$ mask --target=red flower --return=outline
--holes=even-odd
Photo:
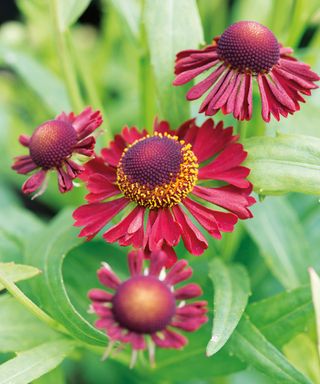
[[[191,277],[192,271],[186,260],[180,260],[165,274],[164,267],[167,256],[163,251],[152,252],[149,268],[143,273],[144,254],[141,250],[130,252],[128,256],[128,264],[131,277],[122,283],[118,277],[111,269],[109,265],[104,263],[98,274],[100,282],[112,292],[99,289],[92,289],[88,295],[92,301],[91,312],[96,313],[99,317],[96,323],[97,328],[105,330],[110,340],[105,356],[106,358],[111,352],[115,342],[130,343],[133,350],[132,354],[131,367],[135,364],[138,350],[145,350],[148,344],[151,364],[154,362],[154,347],[179,349],[187,345],[187,339],[179,333],[175,332],[172,328],[177,328],[184,331],[193,332],[200,328],[207,320],[206,314],[207,310],[205,300],[186,304],[185,301],[202,295],[202,289],[197,285],[191,283],[174,290],[175,285]]]
[[[80,237],[92,238],[121,211],[125,212],[124,218],[105,232],[103,236],[108,243],[118,241],[121,246],[132,245],[137,248],[145,247],[153,252],[160,244],[170,254],[172,263],[175,259],[175,254],[171,247],[176,246],[181,237],[188,251],[195,255],[200,255],[208,245],[204,235],[190,219],[190,213],[213,237],[221,239],[221,232],[231,232],[238,219],[246,219],[253,216],[248,208],[256,201],[250,195],[252,188],[250,182],[246,180],[249,170],[241,165],[247,155],[242,145],[236,142],[238,137],[232,135],[232,126],[224,129],[222,121],[215,126],[213,120],[209,119],[199,128],[193,120],[186,121],[177,131],[171,131],[167,122],[155,122],[154,135],[150,136],[144,131],[140,132],[135,128],[124,128],[121,135],[117,135],[109,148],[102,149],[101,156],[92,160],[85,165],[86,170],[81,177],[85,181],[90,192],[86,197],[89,204],[79,207],[73,214],[76,226],[84,226],[80,233]],[[204,205],[205,200],[217,208],[208,208]]]
[[[73,185],[72,180],[77,177],[85,169],[70,158],[74,153],[90,157],[94,154],[95,138],[90,134],[102,124],[102,117],[99,111],[95,112],[89,107],[77,116],[72,113],[68,114],[62,113],[53,120],[47,121],[36,128],[31,137],[24,135],[19,136],[19,140],[22,145],[29,148],[29,155],[20,156],[16,157],[12,169],[16,170],[18,174],[27,174],[37,169],[37,172],[27,179],[22,188],[23,193],[28,194],[35,192],[37,189],[41,189],[34,197],[43,193],[46,188],[45,180],[48,170],[56,170],[58,175],[58,183],[60,192],[63,193],[72,189]]]
[[[256,22],[250,21],[240,21],[227,28],[222,35],[214,38],[213,44],[200,50],[186,50],[177,54],[175,70],[176,78],[173,85],[183,85],[205,71],[212,69],[210,75],[191,88],[187,94],[187,100],[196,100],[210,89],[199,110],[210,117],[221,109],[224,114],[232,113],[235,118],[241,120],[250,120],[252,113],[252,78],[257,79],[262,102],[262,118],[269,123],[271,113],[278,121],[281,115],[286,117],[288,113],[292,114],[300,109],[299,102],[305,101],[302,95],[311,95],[311,89],[317,88],[314,82],[320,79],[318,75],[310,70],[308,65],[298,61],[292,55],[293,49],[282,47],[268,28]]]

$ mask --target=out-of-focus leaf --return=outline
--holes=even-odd
[[[253,183],[255,191],[262,195],[277,195],[292,192],[320,195],[320,139],[315,137],[300,135],[288,135],[280,134],[275,137],[256,137],[245,140],[244,144],[245,148],[248,152],[248,157],[244,164],[251,170],[249,180]]]
[[[16,240],[20,243],[24,242],[25,240],[29,238],[42,228],[42,222],[34,215],[30,212],[21,208],[10,206],[12,207],[5,207],[0,210],[0,230],[7,236]]]
[[[212,336],[207,346],[207,355],[211,356],[220,350],[227,341],[238,324],[247,304],[250,293],[250,284],[248,275],[245,268],[240,265],[235,265],[226,266],[220,259],[216,258],[211,262],[209,276],[213,282],[214,290],[214,314]]]
[[[26,258],[29,263],[38,267],[43,271],[42,276],[33,282],[34,290],[41,302],[44,309],[48,311],[57,321],[65,326],[73,336],[89,344],[102,345],[106,345],[107,340],[105,334],[99,331],[90,324],[75,308],[70,300],[66,290],[62,273],[62,266],[64,258],[72,249],[81,244],[83,240],[78,238],[78,230],[73,226],[72,211],[68,210],[63,212],[56,218],[42,231],[37,234],[37,237],[42,239],[41,243],[30,241],[26,250]]]
[[[42,272],[38,269],[34,267],[26,265],[16,264],[12,262],[6,263],[1,263],[0,261],[0,275],[4,275],[6,279],[13,282],[17,282],[19,281],[28,279],[37,275],[41,273]],[[2,286],[0,282],[0,291],[4,289],[3,284]]]
[[[315,343],[305,334],[300,334],[293,339],[290,343],[286,344],[283,349],[285,354],[291,363],[305,374],[312,379],[312,384],[320,384],[320,362]]]
[[[68,27],[77,21],[77,20],[89,5],[92,0],[52,0],[56,5],[56,11],[58,12],[59,28],[61,32],[66,31]]]
[[[190,117],[190,106],[185,100],[185,87],[172,87],[172,82],[174,78],[174,66],[175,56],[180,50],[196,48],[203,40],[203,35],[201,23],[195,0],[145,0],[145,6],[144,19],[147,35],[148,44],[157,87],[157,91],[161,109],[162,117],[168,120],[176,127]]]
[[[239,1],[235,2],[233,9],[232,15],[233,23],[241,20],[253,20],[269,27],[268,22],[269,15],[272,10],[272,6],[273,0],[247,0],[245,1]],[[263,7],[263,12],[260,11]]]
[[[316,316],[317,338],[318,336],[318,348],[319,358],[320,356],[320,279],[318,275],[311,267],[309,271],[311,284],[312,292],[312,298]]]
[[[240,359],[271,378],[273,383],[311,384],[310,380],[306,378],[303,374],[294,368],[280,351],[270,343],[253,323],[245,316],[243,316],[237,328],[233,334],[228,345],[231,351]]]
[[[65,384],[66,382],[64,372],[60,365],[58,367],[44,375],[38,379],[32,382],[34,383],[31,384]]]
[[[132,34],[137,41],[140,36],[141,10],[142,6],[141,1],[137,0],[130,0],[129,2],[126,0],[110,0],[113,6],[127,24]]]
[[[270,342],[279,348],[290,341],[293,337],[306,330],[313,319],[314,314],[312,304],[311,294],[309,286],[304,286],[291,291],[281,293],[272,297],[248,305],[246,312],[251,321]]]
[[[37,319],[12,297],[7,295],[4,295],[0,297],[0,347],[0,353],[12,352],[20,352],[29,349],[46,342],[61,338],[61,335],[55,332]]]
[[[284,198],[268,198],[262,203],[256,204],[253,208],[254,218],[245,222],[245,226],[260,249],[261,254],[264,258],[267,265],[276,278],[281,282],[284,287],[290,289],[295,288],[308,281],[308,277],[307,270],[311,263],[310,258],[310,253],[308,248],[308,244],[305,239],[303,230],[295,213],[291,207]]]
[[[34,92],[39,96],[39,100],[44,103],[53,114],[61,113],[61,111],[69,111],[71,108],[68,96],[63,82],[54,74],[37,61],[27,54],[20,52],[11,50],[3,46],[0,46],[0,61],[2,61],[8,65],[21,76],[21,77]]]
[[[51,341],[19,354],[14,358],[6,362],[0,366],[0,380],[1,384],[28,384],[48,372],[57,367],[74,348],[74,342],[64,339],[56,341]]]

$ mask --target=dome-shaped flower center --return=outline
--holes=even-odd
[[[273,33],[266,27],[256,22],[250,21],[240,21],[227,28],[218,40],[217,49],[218,53],[223,60],[232,67],[241,71],[249,71],[255,74],[268,72],[279,60],[280,54],[279,44]]]
[[[150,208],[156,208],[172,206],[177,204],[191,192],[197,180],[198,168],[197,158],[191,149],[191,145],[181,141],[175,136],[156,134],[153,136],[140,139],[125,149],[118,166],[117,173],[117,181],[119,188],[126,196],[140,205]]]
[[[77,133],[71,124],[56,120],[48,121],[38,127],[34,132],[31,138],[29,149],[30,149],[30,155],[35,163],[40,167],[47,169],[60,166],[63,160],[71,155],[74,147],[77,142]]]
[[[120,285],[112,300],[112,310],[116,320],[124,327],[131,331],[139,333],[153,333],[164,329],[170,322],[175,313],[176,306],[174,297],[168,286],[157,278],[152,276],[137,276],[131,278]]]

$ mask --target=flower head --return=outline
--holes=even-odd
[[[128,264],[131,276],[126,280],[122,282],[112,270],[108,264],[104,264],[98,272],[99,281],[109,290],[95,289],[91,290],[88,295],[92,302],[91,311],[97,314],[99,318],[96,323],[97,328],[104,330],[110,339],[107,355],[110,353],[115,342],[130,343],[133,351],[131,365],[133,366],[137,355],[137,351],[149,348],[150,360],[154,362],[154,347],[179,349],[187,345],[187,339],[179,333],[175,332],[172,328],[176,328],[188,332],[193,332],[200,328],[207,320],[206,314],[207,310],[205,301],[192,302],[187,304],[186,300],[196,298],[202,294],[201,288],[197,284],[190,283],[175,290],[173,286],[191,277],[192,271],[185,260],[179,260],[165,275],[164,268],[167,257],[163,251],[152,252],[148,270],[143,271],[144,255],[142,250],[130,252],[128,256]]]
[[[53,120],[47,121],[37,127],[31,136],[21,135],[19,138],[20,143],[29,149],[29,155],[20,156],[16,157],[12,168],[20,174],[27,174],[36,170],[36,172],[22,185],[22,191],[27,194],[34,193],[37,189],[41,189],[36,195],[42,194],[45,189],[45,182],[46,174],[51,170],[56,170],[58,175],[58,181],[59,189],[61,193],[69,191],[73,186],[72,180],[78,176],[85,168],[71,159],[73,154],[79,154],[90,157],[94,152],[95,138],[90,134],[102,124],[102,118],[99,111],[94,112],[90,107],[77,116],[72,113],[68,114],[62,113]]]
[[[220,110],[225,114],[233,113],[234,118],[241,120],[250,120],[252,113],[252,80],[256,79],[258,84],[262,103],[262,116],[265,121],[270,121],[271,114],[279,121],[280,115],[286,116],[300,109],[299,102],[304,102],[302,95],[310,95],[312,89],[318,88],[315,82],[320,79],[318,75],[310,70],[308,65],[298,61],[290,54],[294,53],[291,48],[284,48],[268,28],[256,22],[250,21],[240,21],[228,27],[221,36],[214,38],[213,44],[200,50],[186,50],[177,54],[175,70],[176,78],[173,85],[183,85],[207,70],[211,70],[210,75],[191,88],[187,94],[187,100],[193,100],[197,99],[209,91],[199,110],[207,115],[212,116]]]
[[[118,241],[121,246],[132,245],[137,248],[143,247],[152,252],[160,245],[170,254],[168,265],[176,260],[172,247],[176,246],[181,238],[190,253],[200,255],[207,247],[207,240],[196,225],[191,221],[187,213],[188,211],[209,234],[216,238],[221,238],[221,232],[231,232],[238,219],[252,218],[249,208],[255,201],[250,195],[252,187],[246,178],[250,170],[240,165],[248,155],[237,141],[238,137],[232,135],[232,127],[224,128],[222,122],[216,125],[209,118],[201,127],[197,126],[194,119],[187,121],[176,131],[171,131],[168,123],[155,121],[154,134],[150,137],[145,131],[140,132],[135,128],[124,128],[121,135],[117,135],[109,147],[102,150],[101,155],[87,163],[81,178],[85,180],[90,193],[86,197],[88,204],[80,207],[74,212],[75,226],[84,226],[79,235],[91,239],[120,212],[125,210],[124,218],[105,232],[103,236],[108,243]],[[214,209],[205,206],[205,202],[209,203]]]

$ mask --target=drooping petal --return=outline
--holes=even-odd
[[[195,195],[207,201],[226,209],[231,212],[235,214],[241,219],[247,219],[252,217],[252,214],[248,208],[255,203],[255,199],[248,195],[251,193],[252,187],[245,189],[237,188],[233,186],[227,186],[216,188],[210,188],[199,186],[195,186],[192,192]]]
[[[128,205],[130,201],[125,198],[119,198],[119,199],[103,203],[93,203],[81,206],[75,210],[72,217],[76,220],[74,226],[84,226],[79,235],[79,237],[87,237],[88,240],[92,239],[111,219]]]
[[[15,157],[15,161],[11,168],[17,172],[19,174],[26,174],[38,168],[37,164],[35,164],[31,157],[28,155],[24,155],[26,156],[19,156]]]
[[[46,177],[47,171],[41,170],[34,174],[25,181],[22,187],[22,192],[26,194],[29,194],[34,192],[41,187]]]
[[[29,147],[30,141],[30,137],[26,135],[20,135],[19,138],[19,143],[25,147]]]
[[[236,137],[232,135],[232,127],[223,128],[223,122],[220,122],[215,126],[212,119],[207,119],[201,126],[197,131],[197,135],[196,135],[192,149],[197,157],[199,163],[204,162],[218,153],[225,147],[235,139]]]
[[[72,124],[76,131],[78,136],[78,140],[82,140],[84,138],[88,136],[102,124],[103,120],[100,111],[93,111],[91,107],[87,107],[86,109],[82,111],[79,115],[74,117]]]
[[[158,277],[162,269],[165,265],[167,261],[167,257],[166,253],[159,249],[160,250],[154,251],[152,252],[150,258],[149,275],[156,276]]]
[[[163,348],[168,348],[179,349],[184,347],[187,343],[187,339],[183,336],[179,334],[168,329],[165,329],[161,334],[161,336],[154,334],[151,335],[152,339],[157,346]]]
[[[239,166],[245,159],[247,156],[247,152],[243,148],[242,144],[238,143],[232,143],[225,148],[214,160],[200,169],[198,175],[198,179],[206,179],[221,180],[229,183],[237,187],[242,188],[248,188],[251,184],[245,179],[248,175],[250,171],[249,169],[241,166]]]
[[[237,216],[231,213],[223,212],[210,209],[188,198],[184,199],[184,204],[199,223],[214,237],[220,239],[221,235],[220,231],[227,232],[232,232],[236,223],[238,219]]]
[[[88,162],[84,165],[84,172],[80,175],[81,180],[86,181],[90,180],[88,179],[93,175],[100,174],[111,182],[114,183],[116,180],[116,169],[106,164],[105,164],[104,160],[100,157],[96,157]]]
[[[79,142],[78,143],[74,148],[74,152],[89,157],[93,156],[94,152],[95,145],[96,141],[94,137],[92,136],[90,136]]]
[[[164,282],[169,285],[172,286],[186,280],[192,276],[192,269],[188,266],[188,262],[185,260],[178,260],[169,271],[165,278]]]
[[[190,220],[180,207],[178,205],[172,208],[174,213],[176,220],[179,224],[181,228],[181,236],[183,240],[184,244],[188,251],[194,255],[201,255],[208,246],[208,244],[205,238],[202,234]]]
[[[73,177],[70,176],[67,172],[62,169],[64,168],[59,167],[58,169],[57,167],[58,181],[59,190],[62,194],[63,193],[70,191],[73,187],[73,182],[72,184]]]
[[[114,141],[111,141],[108,148],[106,148],[102,149],[101,154],[102,157],[106,163],[115,167],[117,167],[123,152],[126,147],[127,144],[123,137],[119,134],[117,134],[114,139]]]
[[[97,289],[93,289],[88,292],[88,298],[93,301],[98,302],[111,302],[113,296],[111,293],[107,292],[104,290],[96,288]]]
[[[151,228],[149,239],[149,245],[151,250],[157,249],[155,248],[164,241],[170,246],[176,246],[180,239],[180,228],[178,224],[175,220],[171,212],[168,208],[163,209],[158,209],[157,212],[156,219]]]
[[[134,250],[128,253],[128,265],[131,276],[141,275],[142,273],[143,264],[144,260],[144,255],[142,249],[138,249],[140,250]]]
[[[141,247],[142,245],[144,234],[144,218],[145,208],[137,206],[121,221],[116,225],[112,227],[103,234],[103,238],[108,242],[112,243],[118,241],[122,244],[124,243],[127,245],[131,244],[135,247]]]
[[[108,178],[104,175],[100,173],[94,173],[87,179],[87,187],[91,192],[85,196],[86,200],[91,203],[96,202],[102,201],[113,196],[120,194],[119,188],[112,182],[110,182],[110,178]]]
[[[176,299],[179,300],[184,300],[194,298],[202,295],[202,291],[201,287],[198,284],[190,283],[186,285],[175,290],[174,293]]]
[[[117,275],[113,271],[105,262],[102,267],[97,272],[100,283],[107,287],[108,288],[115,290],[118,288],[121,283],[121,281]]]

